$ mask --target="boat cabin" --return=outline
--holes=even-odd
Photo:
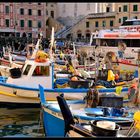
[[[19,77],[15,77],[11,75],[7,80],[7,83],[12,84],[16,84],[14,85],[21,86],[34,88],[38,88],[39,83],[40,84],[44,86],[46,88],[54,88],[51,86],[53,86],[52,82],[53,80],[52,75],[53,75],[52,71],[53,73],[53,63],[49,60],[45,62],[37,62],[34,60],[28,59],[30,60],[26,60],[25,64],[22,69],[21,71],[21,75]],[[17,73],[16,71],[15,73]]]
[[[140,32],[136,30],[132,29],[133,30],[121,29],[108,29],[104,30],[100,30],[98,33],[98,35],[94,33],[91,36],[91,41],[90,41],[92,46],[95,46],[96,45],[102,48],[102,52],[112,51],[117,53],[118,51],[118,47],[120,43],[122,43],[126,44],[125,55],[126,56],[130,56],[130,53],[132,58],[133,57],[137,56],[136,55],[135,53],[131,53],[133,52],[138,50],[140,46]]]
[[[119,29],[125,29],[129,30],[136,29],[138,31],[140,31],[140,19],[127,19],[129,20],[125,20],[121,26],[120,25]]]

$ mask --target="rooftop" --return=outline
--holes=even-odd
[[[99,18],[106,18],[115,17],[116,16],[116,12],[110,12],[106,13],[96,13],[88,14],[87,19],[93,19],[96,18],[94,19]]]

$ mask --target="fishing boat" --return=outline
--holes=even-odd
[[[92,108],[86,107],[85,103],[83,100],[79,100],[69,101],[64,99],[65,95],[61,95],[57,96],[58,101],[59,99],[59,105],[58,102],[46,102],[44,94],[44,90],[42,86],[39,86],[40,90],[40,96],[42,112],[42,118],[46,136],[51,137],[64,137],[66,133],[66,131],[70,130],[70,124],[73,125],[73,121],[71,115],[72,112],[72,114],[73,118],[77,124],[87,123],[89,125],[87,122],[91,121],[93,124],[93,121],[110,121],[115,122],[121,126],[121,127],[130,126],[133,121],[133,115],[136,110],[139,110],[139,106],[138,108],[130,108],[124,105],[125,101],[123,101],[122,97],[112,97],[100,98],[102,99],[102,103],[98,106],[94,108]],[[71,113],[68,110],[67,112],[68,108],[71,112]],[[80,126],[79,129],[81,128]]]
[[[133,123],[131,120],[131,126],[129,126],[130,121],[125,122],[121,121],[122,122],[118,122],[99,120],[95,120],[89,121],[86,123],[77,122],[74,118],[70,109],[67,103],[63,97],[62,96],[58,96],[57,99],[64,121],[65,125],[64,133],[64,137],[101,137],[101,138],[106,137],[139,137],[139,132],[140,128],[139,124],[140,120],[140,112],[139,110],[134,113],[133,118]],[[124,130],[127,130],[125,132],[124,134]],[[113,103],[112,105],[110,104],[112,107]],[[116,105],[115,107],[117,107]],[[128,130],[127,129],[128,127]]]
[[[19,68],[15,68],[10,70],[10,75],[8,78],[3,76],[1,76],[0,87],[0,103],[17,103],[38,104],[38,106],[40,102],[38,96],[39,90],[38,85],[40,84],[45,87],[45,92],[48,100],[56,100],[56,96],[60,93],[64,93],[67,99],[83,99],[86,94],[91,83],[91,81],[81,80],[83,81],[71,81],[71,87],[69,86],[64,87],[64,86],[55,87],[54,85],[60,85],[60,83],[65,84],[64,81],[68,82],[68,77],[67,79],[59,78],[54,83],[54,63],[49,59],[47,59],[43,62],[39,62],[39,60],[33,59],[27,59],[24,66],[21,71]],[[99,92],[116,92],[116,87],[113,88],[101,88],[100,87]],[[122,90],[121,90],[123,94],[127,94],[129,87],[123,87]],[[77,87],[73,86],[77,85]]]
[[[9,77],[10,75],[10,69],[15,68],[22,68],[24,64],[23,62],[17,61],[13,61],[12,58],[11,54],[9,52],[9,60],[4,59],[4,58],[0,60],[0,72],[1,76]]]
[[[22,69],[16,68],[10,69],[10,75],[8,78],[3,76],[0,77],[0,103],[3,104],[25,104],[29,105],[40,106],[40,101],[38,97],[39,90],[38,86],[39,84],[43,86],[44,86],[45,90],[46,99],[49,100],[56,100],[56,95],[57,97],[59,93],[64,93],[67,100],[68,99],[83,99],[85,96],[87,92],[93,83],[93,79],[88,78],[74,81],[71,79],[75,80],[75,76],[69,80],[69,78],[63,78],[56,75],[59,73],[55,73],[54,68],[54,62],[50,59],[48,58],[48,54],[38,50],[35,56],[37,56],[35,58],[31,58],[26,60],[24,65]],[[126,95],[129,89],[129,85],[125,86],[125,85],[121,88],[117,88],[117,86],[110,87],[110,88],[101,87],[97,90],[101,93],[105,93],[110,92],[114,93],[118,92],[122,94],[122,97]],[[57,78],[56,80],[55,78],[55,74]]]
[[[4,57],[0,58],[0,63],[3,65],[7,65],[11,63],[10,60],[11,58],[13,62],[14,60],[15,63],[19,63],[23,64],[24,63],[26,59],[27,53],[26,51],[19,51],[21,52],[17,51],[12,51],[10,50],[12,49],[8,48],[3,47],[3,56]]]
[[[117,60],[117,65],[118,63],[121,67],[121,68],[125,70],[130,69],[137,69],[139,64],[139,61],[137,61],[139,49],[140,49],[140,36],[139,23],[140,19],[128,19],[117,29],[106,29],[97,31],[92,33],[91,36],[89,44],[87,47],[88,50],[85,51],[88,51],[90,53],[91,50],[95,50],[94,49],[88,48],[88,46],[92,46],[92,48],[95,48],[96,46],[96,51],[105,56],[104,54],[107,54],[107,52],[114,52],[118,59]]]
[[[3,104],[25,104],[29,105],[40,106],[40,101],[38,97],[39,95],[39,91],[38,84],[42,85],[45,89],[45,93],[47,100],[56,100],[56,96],[60,93],[64,93],[67,100],[68,99],[83,99],[85,96],[87,92],[92,85],[93,83],[93,79],[87,78],[74,81],[71,80],[76,78],[75,77],[70,79],[66,77],[61,79],[62,75],[59,77],[57,72],[55,74],[54,67],[54,60],[52,51],[53,43],[54,45],[53,32],[52,35],[50,50],[49,54],[48,54],[41,50],[39,50],[39,46],[41,41],[41,38],[39,38],[37,43],[31,56],[31,57],[26,60],[24,66],[21,68],[23,69],[17,68],[10,69],[10,75],[9,77],[1,76],[0,79],[0,103]],[[114,86],[109,88],[101,87],[98,90],[100,93],[113,92],[113,93],[118,92],[118,90],[116,86]],[[120,94],[121,92],[123,97],[128,92],[129,86],[123,83],[123,86],[119,91]],[[55,79],[55,75],[57,78],[59,79]],[[54,30],[51,31],[54,32]]]
[[[3,50],[4,54],[3,58],[0,58],[0,72],[1,76],[9,77],[10,75],[10,69],[15,68],[19,68],[21,69],[25,63],[26,59],[30,58],[31,56],[33,59],[34,55],[34,50],[35,52],[36,53],[39,48],[40,43],[40,39],[39,38],[36,45],[32,44],[28,44],[27,47],[27,51],[25,52],[11,52],[9,49],[8,53],[3,46]],[[33,57],[32,55],[33,53]]]
[[[4,54],[3,58],[0,58],[0,72],[1,76],[5,76],[8,77],[10,76],[10,69],[13,68],[22,68],[24,64],[26,59],[27,59],[27,54],[29,54],[29,47],[34,47],[34,46],[33,44],[29,44],[28,46],[27,44],[27,52],[9,52],[11,51],[6,52],[4,47],[3,50]]]

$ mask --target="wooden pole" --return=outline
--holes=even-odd
[[[50,57],[52,60],[53,55],[52,57],[52,49],[54,45],[54,27],[52,27],[51,39],[50,48]]]
[[[136,103],[138,106],[140,102],[140,49],[138,52],[138,60],[137,58],[138,64],[138,91]]]

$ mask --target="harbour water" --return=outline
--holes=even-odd
[[[40,108],[24,108],[20,109],[12,108],[0,108],[0,137],[36,137],[44,137],[44,133],[41,120],[40,117]]]

